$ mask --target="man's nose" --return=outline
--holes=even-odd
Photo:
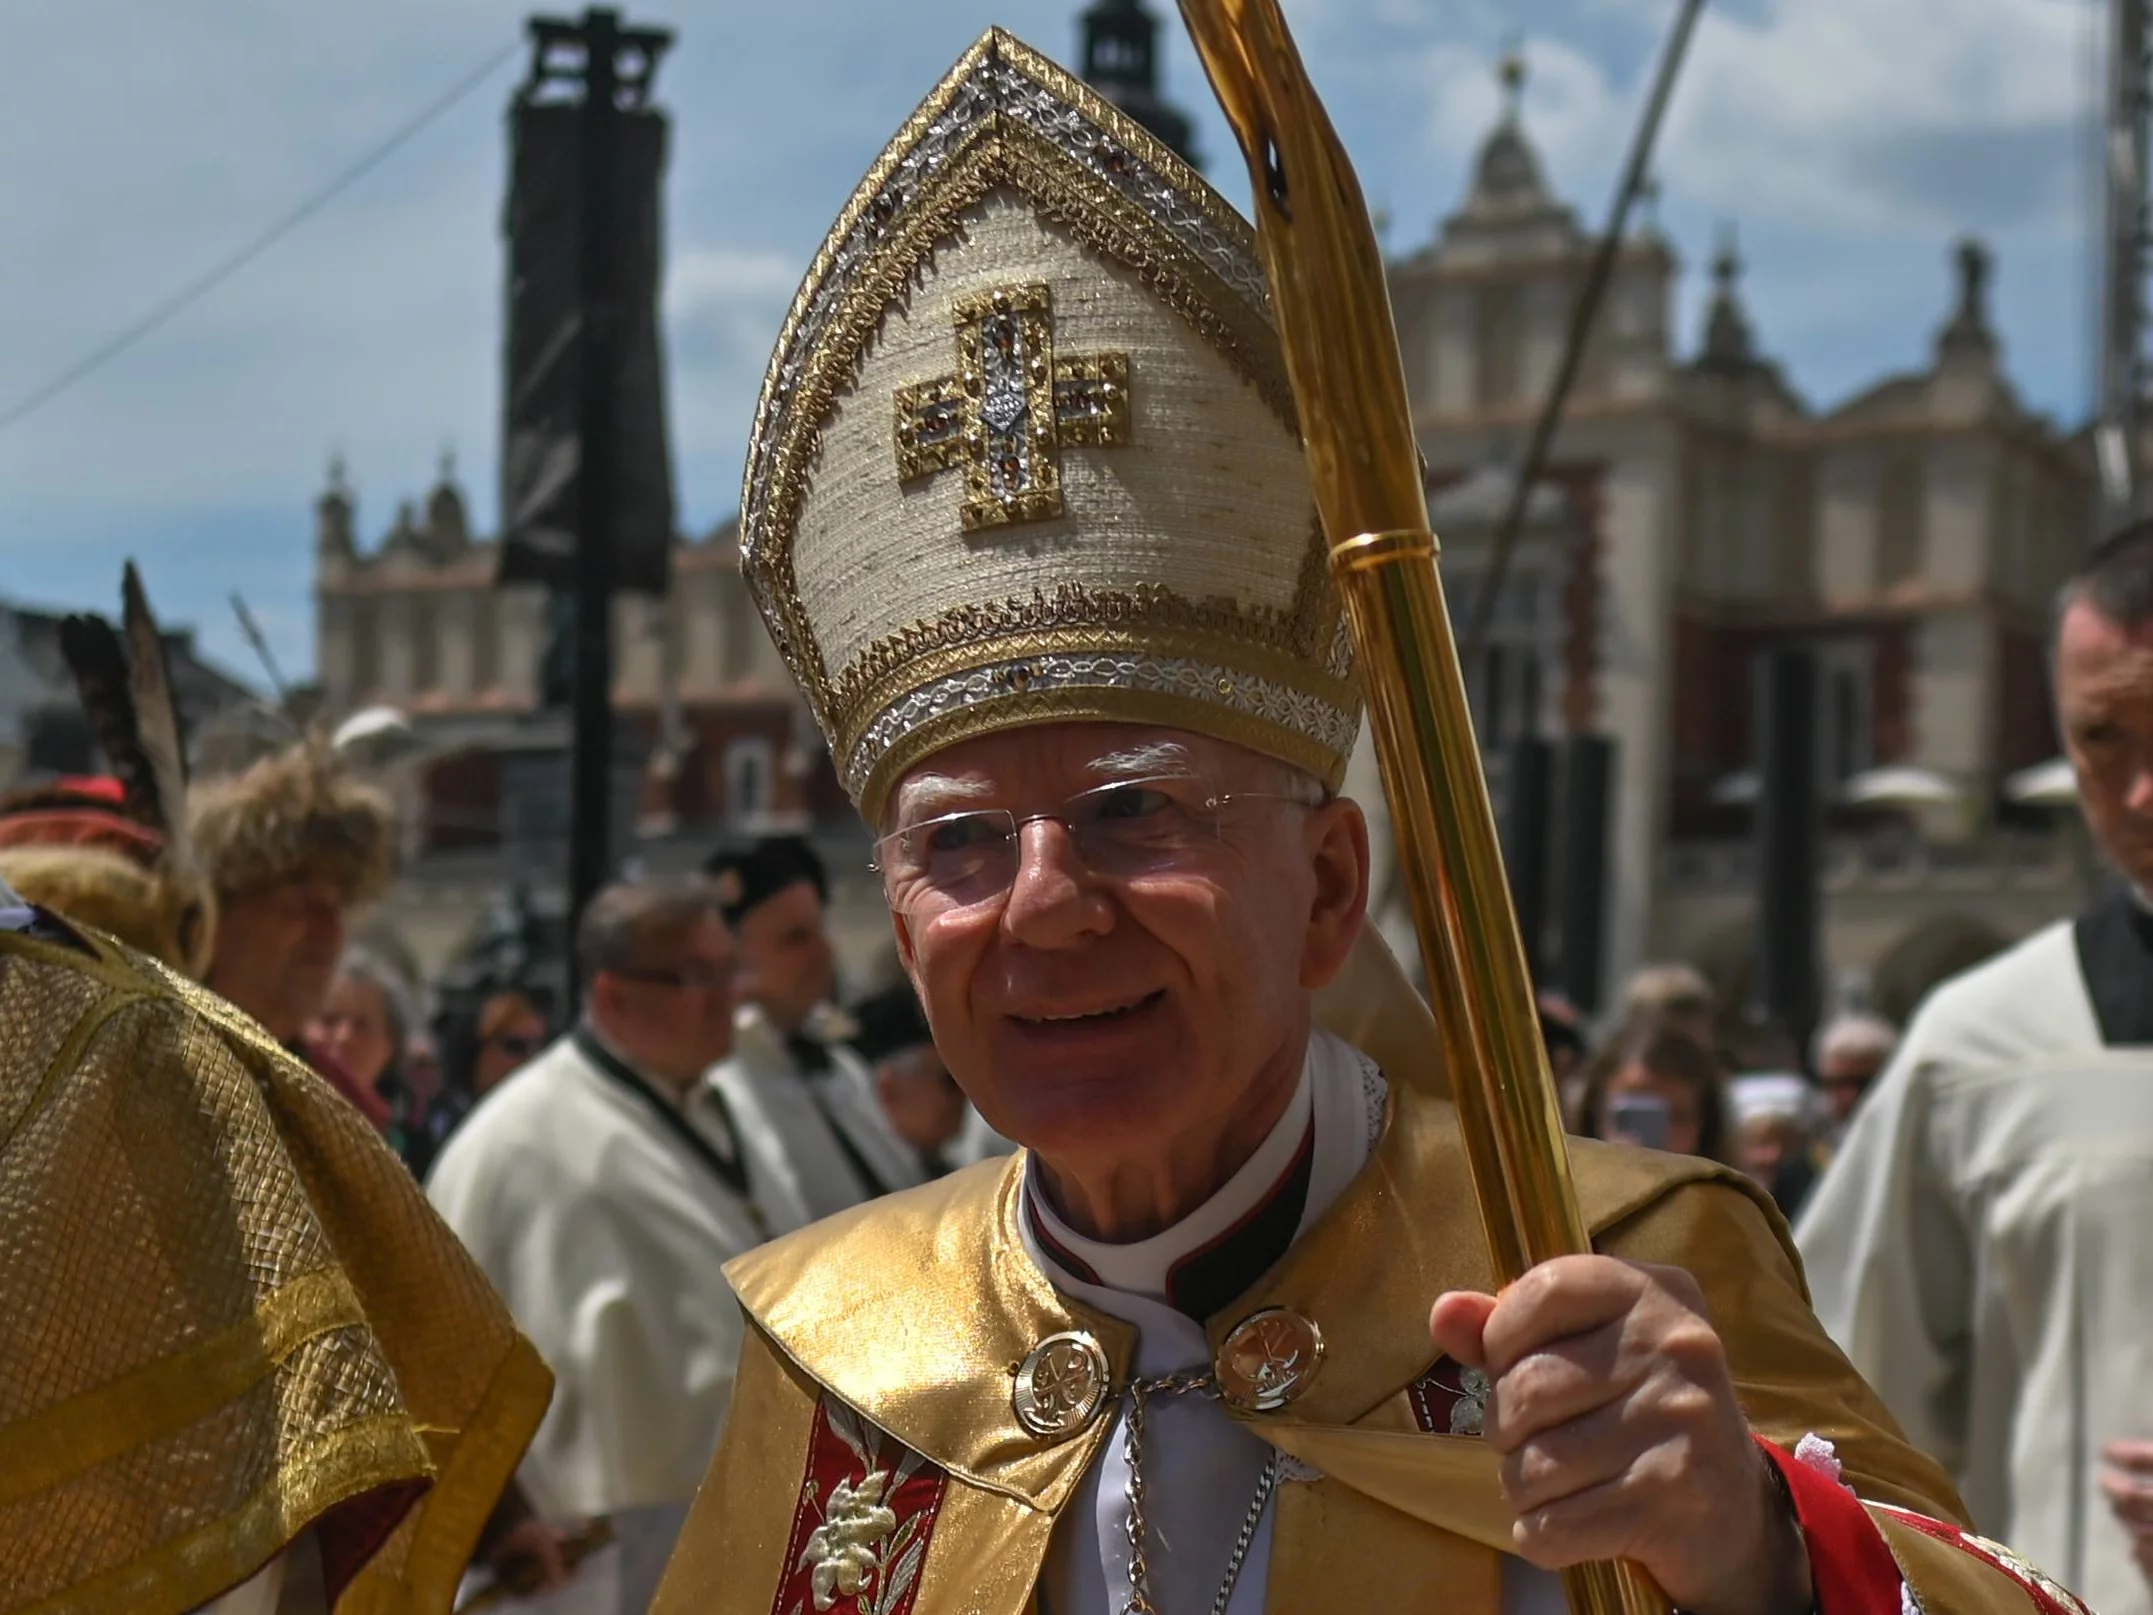
[[[1004,927],[1017,939],[1031,946],[1050,946],[1105,929],[1111,922],[1110,906],[1097,881],[1085,865],[1075,841],[1066,827],[1057,821],[1043,818],[1019,826],[1017,864],[1003,917]]]

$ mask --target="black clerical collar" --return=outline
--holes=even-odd
[[[2132,889],[2119,888],[2080,916],[2074,925],[2074,938],[2081,971],[2105,1046],[2153,1045],[2153,913]]]
[[[801,1074],[810,1077],[826,1075],[832,1068],[832,1059],[829,1047],[826,1043],[804,1032],[785,1033],[785,1046],[790,1057]]]
[[[1025,1209],[1028,1227],[1042,1255],[1078,1283],[1156,1295],[1200,1323],[1250,1289],[1285,1253],[1298,1232],[1309,1202],[1314,1175],[1316,1144],[1312,1094],[1305,1077],[1303,1089],[1242,1172],[1203,1207],[1175,1227],[1132,1245],[1106,1245],[1077,1236],[1044,1202],[1037,1179],[1026,1184]]]
[[[730,1146],[729,1156],[689,1122],[680,1105],[668,1097],[607,1044],[587,1023],[580,1023],[571,1035],[576,1051],[608,1082],[643,1099],[665,1130],[704,1167],[715,1174],[736,1195],[747,1200],[751,1189],[737,1131],[722,1095],[713,1087],[707,1091]]]

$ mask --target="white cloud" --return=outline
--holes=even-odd
[[[429,481],[440,446],[453,440],[478,519],[490,522],[498,397],[505,71],[319,217],[66,398],[0,436],[0,590],[106,604],[123,554],[154,534],[174,584],[200,577],[211,615],[234,580],[287,637],[305,622],[311,502],[332,448],[347,454],[370,533]],[[1944,252],[1960,229],[1988,231],[2001,245],[2000,315],[2022,379],[2035,398],[2068,410],[2082,369],[2084,191],[2072,168],[2094,0],[1712,0],[1662,142],[1666,224],[1695,263],[1720,217],[1738,217],[1753,266],[1749,296],[1763,337],[1815,394],[1846,391],[1920,351],[1948,296]],[[522,28],[522,0],[376,0],[366,7],[293,7],[281,0],[77,0],[12,16],[14,74],[0,120],[0,204],[0,409],[292,206]],[[668,202],[668,364],[684,520],[705,527],[730,512],[754,396],[785,304],[828,224],[879,147],[979,29],[997,21],[1067,60],[1083,0],[917,0],[902,9],[856,0],[672,0],[629,8],[679,29],[658,84],[676,124]],[[1312,69],[1400,248],[1416,244],[1463,195],[1470,159],[1496,113],[1492,64],[1513,30],[1525,34],[1533,67],[1527,118],[1559,191],[1597,219],[1676,0],[1285,0]],[[1241,165],[1166,0],[1153,0],[1167,20],[1169,93],[1195,113],[1214,177],[1230,198],[1246,195]]]
[[[667,316],[674,320],[695,318],[714,307],[732,308],[744,301],[762,303],[787,297],[801,280],[802,266],[776,251],[718,247],[675,252],[667,267],[665,299]]]

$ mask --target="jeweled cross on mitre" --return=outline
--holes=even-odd
[[[961,465],[968,481],[961,516],[963,531],[1052,519],[1063,514],[1061,451],[1064,447],[1125,445],[1130,435],[1130,365],[1124,352],[1056,358],[1051,291],[1042,283],[976,293],[956,303],[957,372],[896,390],[895,435],[899,482],[910,483]]]

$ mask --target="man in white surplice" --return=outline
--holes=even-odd
[[[2062,591],[2053,660],[2059,722],[2091,832],[2126,884],[2078,917],[2046,927],[2007,953],[1939,987],[1921,1008],[1808,1207],[1797,1234],[1820,1318],[1918,1443],[1950,1466],[1978,1526],[2042,1562],[2106,1615],[2153,1615],[2153,1596],[2132,1561],[2132,1537],[2101,1494],[2103,1447],[2153,1438],[2153,907],[2153,527],[2138,526],[2097,549]]]
[[[757,1200],[771,1168],[737,1137],[722,1098],[701,1077],[731,1043],[736,957],[712,890],[703,882],[609,886],[589,903],[576,939],[585,992],[581,1023],[487,1097],[445,1149],[429,1181],[430,1199],[471,1252],[557,1376],[556,1395],[519,1474],[536,1507],[558,1525],[607,1518],[615,1543],[592,1557],[567,1590],[515,1606],[554,1615],[642,1615],[725,1419],[738,1358],[741,1318],[720,1271],[724,1261],[794,1224],[773,1227]]]
[[[711,1075],[746,1134],[778,1165],[785,1193],[807,1220],[816,1220],[924,1180],[921,1164],[890,1127],[866,1063],[828,1031],[836,969],[826,926],[827,874],[816,852],[799,837],[774,837],[713,857],[708,866],[741,954],[740,1004],[732,1053]]]

